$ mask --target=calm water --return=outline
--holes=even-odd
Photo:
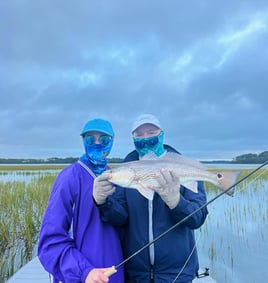
[[[243,181],[236,189],[234,197],[224,195],[217,199],[212,203],[208,205],[209,214],[205,224],[200,229],[196,231],[197,247],[199,254],[200,268],[209,267],[211,276],[219,283],[239,283],[268,282],[268,270],[267,266],[268,260],[268,179],[264,180],[256,173],[251,181]],[[24,181],[28,182],[33,178],[37,178],[42,175],[47,174],[52,174],[56,175],[60,170],[20,171],[2,172],[0,166],[0,181],[4,182],[9,181]],[[224,168],[247,169],[254,169],[260,165],[239,165],[219,164],[205,164],[210,168]],[[216,192],[210,191],[207,195],[208,202],[216,196]]]
[[[15,170],[13,171],[1,170],[1,165],[0,167],[0,182],[6,182],[13,181],[24,182],[28,183],[34,178],[38,178],[40,177],[48,174],[55,175],[61,171],[60,169],[37,170]]]

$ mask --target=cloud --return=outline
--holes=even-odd
[[[268,43],[268,1],[229,1],[222,3],[210,0],[202,1],[145,1],[138,4],[134,1],[41,1],[25,0],[21,1],[2,1],[0,5],[0,35],[3,40],[0,45],[0,87],[1,101],[0,105],[1,131],[0,143],[1,157],[25,157],[80,156],[83,150],[79,134],[83,125],[87,120],[98,116],[108,119],[113,123],[116,133],[116,141],[111,155],[122,157],[133,148],[130,131],[132,122],[139,113],[152,113],[159,116],[166,134],[166,141],[175,146],[183,153],[198,158],[231,158],[245,152],[258,152],[267,150],[267,132],[265,128],[267,117],[267,90],[268,52],[266,47]]]

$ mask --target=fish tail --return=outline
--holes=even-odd
[[[225,172],[221,172],[217,173],[218,182],[217,183],[218,187],[223,191],[227,190],[229,188],[235,184],[239,174],[240,174],[240,171],[223,171]],[[232,196],[233,196],[234,192],[234,187],[226,192],[227,195]]]

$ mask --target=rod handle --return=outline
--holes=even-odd
[[[115,267],[116,266],[114,266],[110,267],[106,272],[105,270],[104,274],[109,277],[113,274],[117,272],[117,271]]]

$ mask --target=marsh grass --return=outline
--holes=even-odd
[[[33,257],[33,253],[37,243],[40,225],[50,192],[53,183],[56,175],[48,174],[41,176],[35,177],[34,176],[30,182],[20,182],[16,181],[0,182],[0,282],[4,282]]]
[[[235,187],[235,192],[233,197],[223,195],[208,207],[209,214],[205,224],[201,228],[198,232],[200,236],[199,250],[208,252],[202,258],[208,260],[212,276],[220,282],[263,282],[260,278],[261,274],[257,270],[263,270],[264,266],[262,262],[258,261],[259,257],[263,257],[267,262],[268,258],[266,251],[268,247],[268,238],[267,234],[268,230],[268,170],[265,168],[260,170]],[[210,183],[206,183],[206,188],[208,200],[210,200],[220,193],[219,189]],[[253,170],[247,169],[243,169],[239,175],[238,180],[249,174]]]

